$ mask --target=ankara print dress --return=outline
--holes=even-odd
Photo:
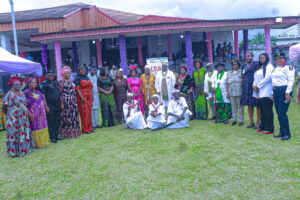
[[[32,90],[28,89],[24,92],[27,100],[27,104],[28,112],[33,116],[33,120],[31,121],[30,122],[30,126],[32,133],[31,133],[36,146],[36,148],[40,148],[44,147],[48,145],[50,141],[49,137],[47,119],[46,117],[45,104],[44,96],[37,89],[34,93]]]
[[[14,157],[22,157],[33,151],[34,151],[35,145],[31,135],[30,124],[28,116],[28,111],[26,105],[26,98],[23,92],[21,90],[20,95],[18,95],[12,91],[9,91],[5,96],[2,105],[7,105],[7,123],[6,121],[7,128],[6,137],[7,155]]]
[[[66,81],[61,80],[59,83],[60,99],[64,106],[64,108],[61,112],[60,132],[60,136],[66,138],[75,138],[81,135],[81,132],[79,122],[79,116],[78,105],[76,96],[75,85],[72,81]]]

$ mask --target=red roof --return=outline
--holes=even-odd
[[[90,5],[81,3],[71,4],[62,6],[47,8],[31,10],[21,11],[15,12],[16,21],[28,21],[46,19],[52,19],[63,18],[75,12],[80,9],[88,9],[95,6]],[[163,22],[177,22],[199,20],[199,19],[184,18],[176,17],[172,17],[153,15],[144,15],[121,11],[104,8],[98,8],[100,12],[103,12],[114,20],[120,23],[121,25],[140,24],[158,23]],[[11,13],[0,13],[0,23],[11,23]]]

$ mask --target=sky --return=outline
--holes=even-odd
[[[57,6],[80,2],[101,7],[125,11],[141,14],[163,15],[168,16],[193,18],[206,19],[226,19],[247,18],[266,17],[300,15],[300,5],[299,0],[14,0],[15,8],[16,11]],[[0,0],[0,13],[5,12],[10,12],[10,5],[8,0]],[[290,33],[294,33],[294,28],[284,31]]]

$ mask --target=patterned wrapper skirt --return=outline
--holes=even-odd
[[[102,119],[102,126],[105,127],[109,127],[118,125],[118,114],[114,98],[112,94],[108,96],[106,94],[102,93],[100,95],[100,100]]]
[[[232,118],[232,114],[231,103],[216,103],[216,109],[217,119],[220,121],[224,121]]]

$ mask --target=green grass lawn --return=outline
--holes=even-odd
[[[231,127],[231,125],[216,124],[212,121],[192,121],[189,128],[178,130],[162,130],[155,132],[151,132],[143,130],[126,130],[123,125],[112,128],[99,129],[91,135],[83,135],[76,139],[66,140],[37,151],[23,158],[11,158],[6,155],[5,142],[5,132],[0,132],[1,149],[0,154],[0,199],[142,199],[281,199],[300,199],[300,166],[300,152],[299,148],[300,130],[300,105],[292,104],[289,111],[292,139],[285,142],[276,139],[271,135],[263,135],[245,128],[249,123],[247,118],[244,127]],[[278,124],[277,115],[275,115],[276,134],[278,131]]]

